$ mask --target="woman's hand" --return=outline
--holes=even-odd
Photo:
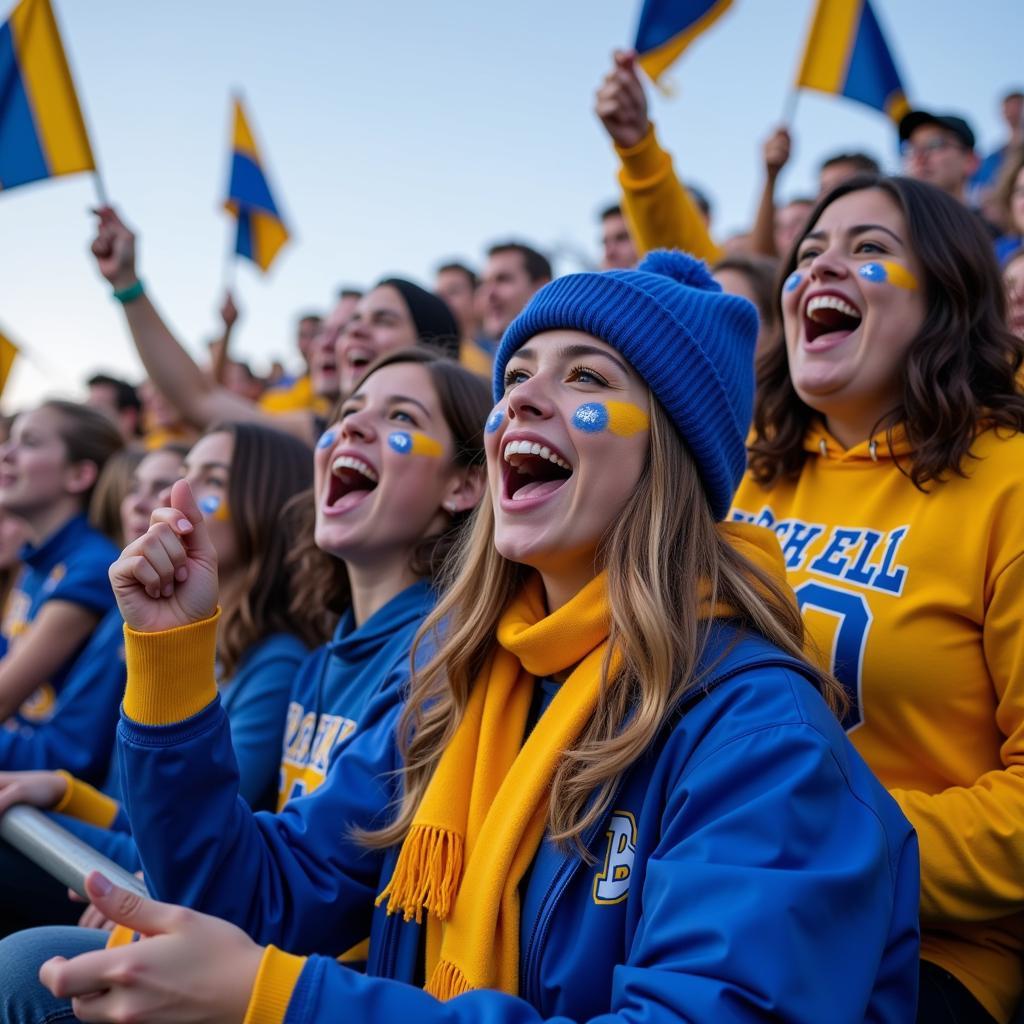
[[[138,280],[135,264],[135,236],[123,223],[114,209],[108,206],[102,206],[94,211],[98,217],[97,235],[92,244],[91,249],[101,273],[116,291],[131,287]]]
[[[187,909],[150,900],[114,886],[96,871],[86,879],[86,891],[100,912],[148,938],[117,948],[86,953],[69,960],[58,956],[41,965],[40,982],[57,998],[70,998],[75,1015],[84,1022],[146,1021],[150,1024],[239,1024],[245,1015],[264,950],[230,923]]]
[[[45,809],[55,806],[64,796],[67,790],[67,781],[62,775],[51,771],[17,771],[13,772],[0,772],[0,816],[14,804],[25,804]]]
[[[210,617],[216,609],[218,594],[217,559],[203,518],[187,482],[179,480],[171,487],[170,506],[154,510],[148,532],[126,547],[119,558],[110,568],[110,580],[122,614],[129,627],[140,632],[157,632],[191,624]]]
[[[631,148],[644,139],[650,127],[646,95],[636,68],[636,51],[617,51],[613,53],[614,67],[604,79],[596,95],[595,110],[612,140],[621,148]]]

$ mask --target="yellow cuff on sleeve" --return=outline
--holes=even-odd
[[[129,719],[144,725],[165,725],[182,721],[198,713],[216,697],[215,669],[218,611],[210,618],[189,625],[155,633],[140,633],[125,625],[125,651],[127,667],[127,685],[122,708]]]
[[[59,770],[58,774],[66,780],[67,787],[64,795],[52,810],[105,829],[109,828],[119,812],[119,805],[117,801],[63,770]]]
[[[620,182],[625,187],[641,188],[650,186],[663,177],[671,167],[671,158],[660,146],[657,141],[653,124],[651,124],[646,135],[640,142],[631,147],[614,146],[621,161]]]
[[[306,958],[286,953],[270,944],[264,951],[243,1024],[282,1024],[295,987],[306,962]]]

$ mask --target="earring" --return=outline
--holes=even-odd
[[[444,502],[444,507],[449,513],[453,515],[456,513],[457,509],[456,503],[454,501]]]

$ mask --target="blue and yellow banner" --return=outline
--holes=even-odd
[[[869,0],[819,0],[795,85],[847,97],[884,112],[897,123],[910,109],[896,66]]]
[[[0,189],[4,190],[42,179],[94,169],[95,165],[85,125],[50,0],[21,0],[6,23],[0,26]]]
[[[234,102],[234,118],[230,183],[225,208],[235,215],[238,223],[235,253],[251,260],[264,271],[268,269],[277,253],[290,236],[270,190],[259,151],[240,100],[236,98]]]
[[[8,379],[16,357],[19,352],[18,347],[0,332],[0,394],[2,394]]]
[[[638,61],[650,78],[655,81],[677,59],[696,37],[708,29],[731,5],[732,0],[644,0],[634,46],[638,54]]]

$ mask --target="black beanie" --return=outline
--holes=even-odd
[[[416,328],[419,343],[439,351],[444,356],[457,360],[459,353],[459,332],[457,323],[447,304],[439,297],[410,281],[398,278],[388,278],[378,282],[375,287],[388,286],[395,288],[402,295]]]

